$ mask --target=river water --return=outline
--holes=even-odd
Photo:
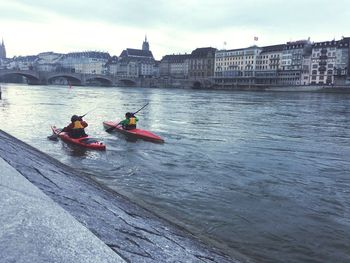
[[[236,251],[257,262],[350,262],[350,94],[294,92],[257,92],[166,89],[40,86],[3,85],[0,106],[0,128],[68,165],[89,173],[98,181],[185,227],[200,237],[213,239],[228,253],[234,255]],[[64,126],[68,124],[72,114],[81,115],[93,109],[84,119],[90,124],[86,132],[94,137],[103,139],[107,145],[107,152],[83,150],[64,143],[46,140],[51,133],[50,125]],[[166,139],[163,145],[143,141],[129,142],[120,134],[104,132],[101,121],[122,118],[126,111],[136,111],[146,103],[150,104],[139,113],[139,127],[153,132]]]

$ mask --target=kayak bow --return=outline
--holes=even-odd
[[[89,136],[78,138],[71,138],[68,134],[67,132],[61,132],[61,129],[57,128],[56,126],[52,126],[51,128],[54,134],[55,134],[63,140],[63,141],[68,142],[73,144],[78,145],[82,147],[97,150],[104,150],[106,149],[106,145],[101,141],[97,139],[93,138]]]
[[[120,122],[114,121],[104,121],[103,124],[104,128],[107,130],[111,128],[115,128],[112,130],[114,130],[127,136],[131,138],[140,139],[142,139],[148,141],[160,143],[164,143],[164,141],[162,138],[155,134],[146,130],[138,129],[138,128],[130,130],[126,130],[121,127],[123,126],[118,123]]]

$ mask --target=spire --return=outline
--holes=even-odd
[[[147,40],[147,35],[145,35],[145,39],[142,45],[142,50],[149,51],[149,44]]]
[[[2,37],[2,43],[0,47],[0,59],[5,58],[6,58],[6,51],[4,41]]]

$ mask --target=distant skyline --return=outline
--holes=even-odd
[[[261,46],[280,44],[290,41],[310,38],[314,42],[339,39],[343,36],[350,36],[350,0],[339,0],[334,2],[330,0],[295,0],[291,1],[279,0],[221,0],[214,1],[204,0],[179,0],[175,1],[159,0],[140,1],[134,0],[103,0],[99,1],[85,0],[76,0],[72,1],[64,0],[13,0],[0,2],[0,37],[4,40],[8,57],[34,55],[43,52],[51,51],[59,53],[65,53],[81,51],[100,51],[119,56],[123,49],[130,48],[140,49],[146,34],[155,58],[159,60],[165,55],[189,53],[196,48],[209,46],[220,49],[224,48],[229,49],[244,48],[254,44]],[[258,41],[254,41],[254,37],[258,37]]]

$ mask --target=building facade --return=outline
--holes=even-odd
[[[280,62],[282,57],[282,53],[284,46],[283,44],[278,44],[280,45],[266,46],[261,48],[261,52],[257,55],[256,64],[256,70],[255,74],[256,80],[256,84],[270,84],[274,85],[278,83],[278,75],[280,68]]]
[[[298,85],[302,85],[302,76],[306,75],[303,72],[304,59],[308,59],[311,56],[312,48],[311,42],[308,40],[302,40],[298,41],[292,42],[287,42],[284,46],[282,53],[281,64],[279,73],[278,84],[281,85],[292,85],[290,86]]]
[[[39,53],[35,62],[35,68],[37,71],[46,72],[53,72],[57,71],[60,67],[60,62],[59,64],[60,59],[64,56],[62,54],[51,52],[42,52],[44,53]]]
[[[155,70],[154,68],[156,65],[155,60],[152,53],[149,48],[149,44],[146,37],[142,45],[142,49],[136,49],[128,48],[122,51],[119,57],[120,71],[117,75],[124,75],[127,77],[152,77]],[[135,73],[135,69],[134,71],[135,65],[137,69]]]
[[[107,70],[106,65],[110,58],[109,54],[105,52],[89,51],[85,52],[75,52],[66,54],[61,57],[59,61],[62,71],[72,72],[84,74],[106,74]]]
[[[214,76],[215,54],[217,50],[217,49],[211,47],[208,47],[204,48],[198,48],[191,52],[191,55],[189,59],[189,65],[188,74],[189,78],[197,79],[204,78],[212,77]]]
[[[224,85],[255,84],[256,80],[256,73],[257,67],[262,68],[263,66],[257,62],[262,63],[262,60],[258,57],[262,50],[262,48],[256,46],[252,46],[247,48],[242,49],[222,50],[216,52],[214,66],[215,64],[214,78],[216,83]]]
[[[186,54],[182,55],[180,54],[178,55],[167,55],[162,58],[160,64],[160,76],[165,77],[177,78],[181,78],[185,79],[188,78],[189,70],[189,65],[190,55]]]
[[[349,38],[344,38],[338,41],[333,40],[333,41],[318,42],[313,44],[311,60],[311,70],[310,83],[313,84],[329,85],[336,84],[345,84],[348,75],[349,55]]]

